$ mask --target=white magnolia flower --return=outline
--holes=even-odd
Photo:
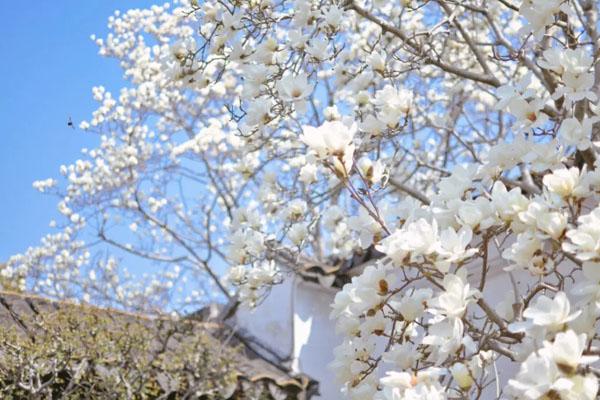
[[[409,321],[415,321],[423,315],[427,307],[427,304],[433,295],[432,289],[426,288],[413,290],[410,294],[406,294],[399,303],[394,308],[401,314],[404,320]]]
[[[257,257],[265,250],[264,237],[260,232],[253,229],[242,229],[235,231],[231,238],[227,253],[228,257],[233,263],[244,264],[248,261],[250,257]]]
[[[508,105],[508,111],[515,116],[517,120],[514,127],[517,132],[522,132],[544,126],[549,119],[547,115],[543,112],[544,104],[543,100],[536,98],[531,100],[527,100],[522,97],[515,97]]]
[[[262,261],[259,265],[253,267],[252,271],[257,271],[257,276],[262,280],[264,284],[269,284],[273,283],[278,280],[280,271],[274,260]]]
[[[586,98],[592,101],[596,101],[598,96],[591,90],[594,84],[594,75],[590,70],[594,61],[592,56],[587,49],[583,47],[579,47],[575,49],[569,49],[559,50],[560,56],[555,52],[547,54],[551,59],[547,66],[556,71],[560,71],[562,78],[563,87],[559,87],[553,95],[553,99],[558,99],[564,95],[567,101],[572,102],[579,101]]]
[[[472,231],[469,227],[461,228],[458,232],[451,227],[449,227],[441,232],[439,238],[438,246],[436,250],[438,255],[435,264],[438,269],[443,272],[448,272],[450,264],[459,262],[476,254],[478,250],[476,249],[467,249],[467,247],[470,243],[472,238]]]
[[[310,184],[316,181],[317,181],[317,177],[318,167],[313,163],[308,163],[302,167],[299,172],[299,180],[307,184]]]
[[[301,29],[293,29],[288,32],[288,40],[291,48],[298,50],[304,50],[306,47],[309,39],[309,35],[303,34]]]
[[[363,177],[369,185],[374,185],[379,183],[383,180],[384,176],[385,170],[384,164],[379,160],[373,161],[369,158],[365,157],[361,157],[357,163],[357,167]]]
[[[385,71],[385,67],[386,63],[384,54],[382,54],[378,52],[372,52],[367,58],[367,62],[373,70],[374,71],[379,73],[383,73]]]
[[[387,292],[389,285],[386,268],[379,265],[371,265],[366,268],[362,274],[352,279],[351,283],[345,285],[342,290],[336,294],[332,307],[331,318],[337,318],[341,316],[357,317],[380,304],[382,298]]]
[[[569,379],[572,384],[570,388],[561,392],[560,394],[562,399],[569,400],[596,400],[599,389],[599,385],[598,378],[594,374],[590,373],[584,376],[580,375],[574,375]]]
[[[437,198],[441,200],[459,199],[463,197],[466,192],[472,187],[475,176],[477,172],[477,168],[475,165],[463,166],[460,165],[455,167],[450,176],[441,179],[438,186],[439,190]]]
[[[443,387],[431,385],[417,384],[415,387],[408,389],[404,392],[403,399],[408,400],[445,400],[447,397],[447,393]],[[410,0],[401,0],[405,3]]]
[[[262,126],[269,122],[271,118],[270,111],[271,113],[272,101],[264,98],[260,98],[250,102],[247,111],[247,117],[245,121],[248,125],[253,126],[258,125]]]
[[[497,89],[496,93],[499,99],[495,106],[495,109],[502,110],[506,108],[513,99],[520,97],[526,99],[534,97],[536,93],[535,89],[532,88],[533,74],[532,72],[527,72],[518,82],[501,86]]]
[[[561,376],[560,372],[557,366],[551,358],[545,355],[533,352],[525,361],[521,366],[519,372],[515,378],[509,380],[507,391],[516,398],[535,400],[542,399],[547,395],[554,393],[558,394],[562,391],[570,389],[573,385],[569,380]]]
[[[235,265],[237,266],[232,266],[229,270],[226,279],[226,281],[231,283],[235,285],[240,285],[244,282],[246,278],[247,270],[245,266],[241,265]]]
[[[582,297],[584,301],[593,301],[600,308],[600,262],[584,262],[582,266],[582,270],[584,278],[581,282],[577,284],[571,289],[571,295]]]
[[[283,100],[295,102],[306,99],[312,92],[313,86],[308,83],[308,76],[304,73],[297,74],[299,75],[286,74],[277,82],[276,86],[280,96]]]
[[[383,313],[379,312],[374,315],[367,315],[367,317],[363,319],[359,327],[360,335],[366,337],[370,335],[377,335],[381,333],[386,332],[386,327],[390,324],[390,320],[384,317]]]
[[[574,49],[550,48],[545,50],[543,53],[544,58],[539,61],[539,64],[542,68],[550,70],[560,75],[567,71],[574,73],[583,73],[588,71],[591,67],[593,63],[593,58],[585,48],[581,47]]]
[[[384,390],[373,399],[378,400],[397,400],[401,399],[414,400],[439,400],[446,399],[445,389],[439,383],[441,371],[435,368],[428,368],[415,374],[408,372],[397,372],[393,371],[387,372],[386,376],[380,379],[380,383]]]
[[[444,290],[439,296],[431,300],[430,304],[436,314],[440,314],[447,317],[461,317],[465,312],[468,305],[476,301],[480,296],[480,292],[476,289],[472,289],[462,276],[451,274],[447,274],[444,278],[443,284]]]
[[[274,56],[277,52],[279,45],[278,41],[273,37],[268,37],[256,46],[255,50],[251,57],[253,61],[264,64],[268,65],[272,65],[274,60]]]
[[[323,114],[326,120],[330,121],[337,120],[341,120],[342,116],[339,111],[337,107],[337,106],[334,105],[330,107],[326,107],[323,111]]]
[[[549,212],[540,214],[537,220],[537,227],[542,231],[549,235],[552,239],[558,240],[563,234],[567,226],[568,217],[565,213],[556,211],[554,212]]]
[[[325,211],[322,216],[323,226],[330,230],[335,230],[336,226],[341,225],[346,218],[345,211],[338,205],[334,205]]]
[[[379,110],[378,119],[384,123],[389,127],[394,127],[399,123],[401,118],[407,115],[410,111],[412,104],[413,95],[408,90],[404,89],[399,90],[390,85],[386,85],[383,89],[377,91],[374,98],[373,103]]]
[[[403,240],[404,249],[416,256],[419,255],[428,255],[434,252],[437,246],[438,240],[438,229],[437,222],[434,218],[431,223],[424,219],[420,219],[407,225],[404,230],[405,234]]]
[[[587,338],[585,334],[577,335],[572,329],[565,332],[559,332],[555,337],[553,342],[544,341],[544,350],[553,359],[560,371],[568,375],[575,373],[579,365],[592,363],[598,360],[599,356],[584,356],[583,353],[587,347]]]
[[[373,73],[369,70],[365,70],[355,75],[353,75],[351,71],[348,71],[346,66],[344,66],[344,70],[335,69],[336,77],[340,75],[340,82],[350,79],[346,86],[346,89],[355,92],[360,93],[365,92],[374,81],[374,77]],[[355,103],[364,105],[365,107],[368,103],[368,99],[357,98]]]
[[[401,344],[396,344],[391,347],[389,351],[385,352],[382,357],[383,361],[393,366],[402,370],[411,369],[417,361],[421,359],[422,355],[415,344],[407,341]]]
[[[487,198],[480,196],[474,200],[458,201],[453,201],[448,203],[449,208],[454,208],[456,211],[456,218],[460,224],[476,231],[480,229],[486,229],[494,225],[497,221],[497,220],[494,208],[492,204]]]
[[[332,31],[336,31],[338,29],[344,18],[344,10],[334,5],[326,9],[323,13],[323,17],[327,25]]]
[[[522,193],[519,187],[514,188],[508,191],[505,185],[500,181],[496,181],[493,186],[491,196],[492,200],[492,204],[501,219],[506,222],[511,223],[522,211],[526,210],[529,204],[529,200]]]
[[[526,210],[519,213],[519,219],[530,228],[537,228],[545,234],[540,234],[540,238],[545,238],[550,237],[557,240],[562,236],[567,226],[568,218],[566,214],[560,211],[551,211],[547,200],[542,198],[537,198],[529,204]]]
[[[527,307],[523,313],[523,317],[529,321],[522,323],[515,323],[511,324],[511,329],[518,332],[526,330],[528,326],[532,325],[546,328],[553,333],[564,328],[567,323],[574,320],[581,313],[581,309],[571,314],[571,308],[569,300],[566,294],[561,291],[556,294],[554,298],[550,298],[544,295],[538,297]]]
[[[500,173],[511,169],[531,155],[533,145],[531,141],[527,140],[523,135],[517,135],[513,142],[501,142],[489,149],[489,150],[486,156],[486,162],[479,172],[480,175],[495,178]]]
[[[600,117],[594,117],[590,118],[585,118],[582,124],[578,119],[574,118],[565,119],[561,125],[558,133],[563,142],[567,145],[576,146],[578,150],[585,150],[591,147],[592,143],[591,139],[593,126],[596,122],[600,121]]]
[[[596,378],[588,381],[588,376],[576,375],[579,366],[594,362],[599,358],[595,356],[584,356],[583,352],[587,349],[587,339],[585,334],[578,335],[570,329],[556,334],[553,342],[545,341],[542,349],[531,353],[522,365],[516,378],[509,380],[508,392],[517,398],[538,399],[553,395],[563,399],[595,399],[598,389],[598,383]]]
[[[576,167],[572,167],[568,169],[564,168],[554,170],[552,174],[548,174],[544,176],[543,181],[544,184],[550,192],[555,194],[564,199],[572,197],[579,198],[583,197],[587,194],[588,189],[581,185],[581,175],[580,170]]]
[[[454,354],[464,343],[464,323],[458,318],[446,318],[446,319],[431,325],[429,329],[429,334],[422,339],[423,344],[430,346],[431,353],[429,359],[433,362],[438,365],[442,363],[447,359],[449,355]]]
[[[307,203],[302,199],[293,199],[292,201],[288,202],[287,206],[283,210],[281,217],[284,219],[294,221],[298,220],[304,217],[308,209]]]
[[[376,344],[374,340],[366,339],[358,337],[353,337],[352,339],[348,338],[340,345],[334,348],[334,361],[328,366],[334,373],[337,381],[343,383],[351,381],[366,368],[363,362],[367,360],[375,348]]]
[[[422,218],[405,226],[401,229],[396,231],[391,235],[384,239],[376,248],[390,257],[397,265],[401,265],[409,254],[412,261],[416,260],[423,256],[432,255],[436,250],[438,246],[438,227],[435,219],[430,223],[426,220]]]
[[[303,133],[300,137],[300,140],[313,150],[320,159],[329,161],[340,175],[347,176],[352,168],[354,152],[355,147],[353,143],[353,139],[356,132],[356,124],[349,126],[340,121],[326,121],[320,127],[303,126]]]
[[[269,77],[273,72],[272,67],[258,63],[260,64],[245,64],[243,68],[244,78],[244,85],[243,96],[246,98],[252,98],[257,96],[260,92],[262,86],[269,78]]]
[[[585,4],[595,1],[526,0],[478,2],[486,11],[460,14],[466,1],[447,20],[462,23],[474,40],[446,40],[462,33],[457,23],[438,26],[441,3],[410,0],[331,1],[297,0],[204,1],[176,0],[174,4],[115,14],[110,21],[111,35],[98,42],[101,54],[117,59],[129,81],[114,98],[102,87],[93,90],[100,107],[83,127],[99,134],[99,147],[84,152],[83,159],[61,169],[58,231],[0,269],[2,279],[57,298],[105,287],[126,309],[150,294],[185,304],[222,297],[218,285],[193,282],[194,270],[166,271],[140,280],[118,266],[97,260],[103,250],[81,240],[93,238],[102,226],[135,230],[135,240],[122,248],[141,255],[153,249],[159,257],[195,250],[221,253],[233,267],[225,275],[244,303],[257,304],[282,275],[270,258],[274,252],[303,264],[333,264],[353,278],[336,295],[331,314],[344,344],[335,350],[334,370],[350,400],[429,400],[478,396],[479,383],[486,387],[480,397],[492,397],[514,365],[525,363],[508,386],[516,398],[583,400],[597,397],[598,383],[590,363],[596,359],[600,305],[600,209],[594,210],[600,198],[600,161],[577,170],[574,149],[591,151],[593,124],[600,120],[594,73],[599,59],[584,21],[590,16]],[[528,268],[515,274],[515,287],[497,278],[500,251],[512,267]],[[388,168],[395,178],[419,189],[428,199],[386,185]],[[489,39],[499,35],[516,50],[490,56]],[[376,23],[379,18],[407,34],[408,50],[392,32]],[[568,292],[577,303],[562,292],[537,291],[543,281]],[[51,180],[34,184],[41,191],[55,191]],[[493,93],[482,81],[507,81]],[[477,52],[468,45],[479,47],[487,65],[478,67]],[[510,335],[498,316],[524,335]],[[335,274],[316,277],[323,286],[329,285]],[[489,262],[489,273],[471,269]],[[199,284],[207,290],[187,296]],[[85,232],[85,218],[95,216]],[[140,210],[153,218],[139,219]]]
[[[357,216],[350,217],[348,221],[348,227],[359,233],[359,243],[361,247],[365,249],[372,245],[375,237],[379,237],[383,230],[381,224],[374,219],[364,208],[360,208]]]
[[[565,96],[566,100],[572,103],[585,99],[595,102],[597,99],[597,95],[592,90],[594,82],[594,77],[593,73],[577,73],[565,72],[563,76],[564,87],[559,87],[552,97],[555,99]]]
[[[554,72],[560,75],[562,75],[564,68],[565,49],[561,49],[554,47],[544,50],[543,54],[543,58],[538,61],[539,66],[543,68]]]
[[[308,235],[308,228],[307,223],[303,222],[299,222],[292,225],[289,230],[287,235],[290,240],[293,244],[297,246],[301,245],[304,240]]]
[[[373,115],[369,113],[363,121],[359,123],[359,127],[361,131],[368,133],[372,136],[376,137],[380,136],[385,131],[387,127],[385,123],[377,118]]]
[[[527,24],[523,27],[523,31],[528,33],[532,32],[535,38],[538,40],[542,39],[546,26],[551,25],[554,21],[554,15],[561,10],[562,0],[523,0],[519,9],[520,14],[527,20]],[[562,7],[566,12],[569,8]]]
[[[364,310],[365,305],[370,308],[380,300],[382,295],[386,294],[389,287],[389,283],[387,279],[388,272],[387,268],[378,265],[374,266],[371,265],[367,267],[361,275],[352,280],[354,287],[351,293],[354,295],[356,300],[361,302],[359,310]]]
[[[570,243],[567,242],[563,243],[563,249],[568,252],[575,253],[580,260],[588,260],[600,257],[600,207],[598,207],[591,212],[578,218],[578,226],[575,228],[568,231],[565,235],[570,239]]]
[[[321,61],[325,60],[329,57],[328,46],[329,42],[325,39],[321,37],[318,37],[311,40],[308,47],[307,46],[306,52],[316,60]]]
[[[559,168],[562,164],[563,156],[563,147],[560,146],[556,138],[550,141],[543,143],[532,143],[528,153],[524,155],[523,160],[529,163],[533,172],[543,172],[549,169]]]
[[[227,32],[236,30],[240,28],[241,24],[241,20],[243,15],[240,11],[233,14],[228,13],[230,12],[224,12],[222,16],[221,22],[223,23],[223,30]],[[229,33],[232,34],[234,33]]]

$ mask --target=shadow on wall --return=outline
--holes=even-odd
[[[335,334],[335,321],[328,319],[336,291],[308,282],[299,281],[295,293],[294,340],[295,368],[319,381],[319,390],[321,399],[333,400],[342,399],[339,384],[335,382],[334,375],[328,366],[333,360],[333,349],[342,342],[342,338]]]

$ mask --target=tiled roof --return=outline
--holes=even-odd
[[[80,305],[66,301],[56,301],[34,295],[0,291],[0,329],[12,327],[21,335],[35,337],[37,327],[32,322],[38,316],[50,314],[59,310],[73,309],[81,314],[92,313],[110,318],[110,325],[107,329],[115,330],[126,329],[129,323],[134,322],[156,331],[156,338],[166,337],[162,332],[170,332],[166,340],[157,339],[149,348],[153,351],[162,351],[166,347],[175,352],[193,335],[203,333],[209,337],[208,345],[215,348],[222,346],[233,350],[234,366],[238,381],[238,388],[236,393],[243,392],[259,385],[267,389],[273,400],[307,400],[316,394],[318,383],[304,375],[291,373],[287,368],[261,357],[248,343],[242,335],[223,324],[218,323],[197,321],[189,319],[177,320],[124,312],[119,310],[93,307],[86,305]],[[186,324],[188,328],[173,335],[173,328],[180,324]],[[163,381],[162,386],[168,387],[171,383]]]

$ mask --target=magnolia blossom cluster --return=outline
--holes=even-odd
[[[128,84],[114,94],[99,85],[92,91],[99,108],[79,128],[99,137],[97,148],[83,150],[81,159],[60,168],[63,179],[37,181],[36,189],[58,195],[59,218],[41,244],[9,259],[1,274],[4,279],[49,295],[136,308],[184,312],[215,300],[258,305],[273,285],[315,266],[339,267],[359,258],[365,262],[351,267],[352,281],[338,291],[332,314],[343,342],[336,350],[332,367],[348,399],[436,399],[457,398],[596,399],[600,372],[596,366],[600,287],[600,176],[597,149],[600,139],[598,6],[589,0],[460,1],[383,0],[319,1],[307,0],[183,1],[113,14],[106,38],[93,37],[101,55],[118,60]],[[334,285],[336,275],[320,276],[321,284]]]
[[[449,177],[443,179],[430,205],[417,208],[376,246],[386,257],[368,267],[336,296],[332,317],[337,320],[337,332],[348,338],[336,351],[336,360],[332,366],[351,397],[364,398],[378,394],[382,399],[409,398],[419,393],[420,398],[446,398],[448,385],[452,388],[450,397],[485,391],[486,382],[494,379],[490,366],[508,360],[522,363],[515,377],[505,382],[504,392],[518,398],[536,399],[554,395],[570,399],[596,398],[598,387],[597,377],[586,367],[597,360],[596,321],[600,313],[598,298],[600,291],[600,205],[600,173],[564,167],[548,168],[544,176],[540,194],[525,193],[518,185],[509,190],[503,182],[489,175],[485,164],[478,169],[467,170],[459,168]],[[485,296],[485,279],[503,273],[510,273],[514,286],[508,297],[493,305]],[[516,276],[530,283],[526,286],[515,282]],[[575,280],[576,286],[566,282],[565,277]]]

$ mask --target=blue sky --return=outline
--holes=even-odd
[[[42,236],[49,231],[48,223],[56,214],[56,198],[38,193],[30,186],[34,180],[58,176],[59,166],[78,159],[82,147],[95,145],[96,141],[92,134],[68,128],[67,121],[70,116],[76,123],[90,116],[96,105],[91,96],[91,88],[96,85],[103,85],[111,90],[121,85],[121,72],[116,61],[97,56],[97,47],[89,38],[93,32],[103,37],[107,31],[106,22],[114,10],[125,6],[129,8],[149,6],[157,2],[146,0],[113,1],[109,0],[46,0],[33,2],[4,2],[2,6],[3,20],[0,26],[0,53],[3,57],[0,66],[0,261],[6,260],[10,255],[37,244]]]

